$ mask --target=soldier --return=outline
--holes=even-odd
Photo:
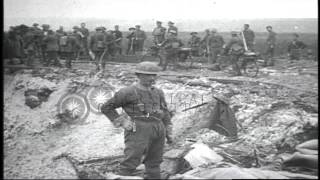
[[[81,29],[80,27],[79,32],[81,32],[82,36],[81,41],[82,47],[82,51],[80,52],[84,53],[81,55],[86,55],[87,57],[88,53],[88,46],[87,48],[88,42],[89,31],[86,27],[86,24],[85,23],[81,23]]]
[[[51,30],[48,30],[48,32],[47,36],[43,39],[44,43],[46,43],[46,46],[47,60],[44,65],[49,67],[51,60],[54,60],[54,66],[62,67],[58,59],[58,53],[59,49],[58,40],[59,40],[57,35]]]
[[[38,23],[34,23],[32,29],[32,30],[35,34],[35,45],[36,43],[35,49],[36,47],[35,52],[35,56],[40,57],[42,56],[41,51],[41,42],[43,38],[43,34],[42,30],[38,27],[39,24]]]
[[[126,53],[128,55],[130,51],[134,54],[135,54],[136,48],[135,32],[135,28],[131,27],[130,29],[129,27],[129,31],[130,31],[126,38],[128,39],[128,45]]]
[[[75,34],[70,32],[68,33],[65,32],[63,36],[60,37],[59,42],[59,49],[61,53],[65,56],[66,60],[66,67],[71,69],[72,65],[72,60],[76,58],[76,53],[78,48],[79,50],[80,46],[80,42],[81,43],[75,35]]]
[[[136,168],[141,162],[143,155],[145,155],[143,162],[146,169],[146,179],[160,179],[160,165],[163,160],[163,155],[165,140],[166,138],[168,144],[172,143],[172,132],[171,113],[169,112],[163,91],[153,86],[155,82],[157,73],[161,70],[155,63],[145,61],[137,65],[135,72],[139,80],[137,83],[119,90],[114,96],[101,107],[101,112],[113,123],[115,127],[120,127],[124,128],[125,147],[124,152],[125,156],[124,160],[120,163],[119,169],[117,174],[124,175],[134,175],[136,172]],[[115,109],[121,107],[126,112],[120,116]]]
[[[294,33],[293,36],[293,40],[289,43],[288,48],[288,55],[291,61],[292,60],[299,60],[301,55],[301,50],[306,48],[307,47],[302,41],[298,40],[299,36],[297,33]]]
[[[77,26],[73,26],[73,35],[78,39],[76,40],[80,42],[80,49],[79,47],[76,51],[76,60],[79,60],[81,52],[82,48],[83,50],[83,45],[82,40],[84,36],[81,32],[79,27]]]
[[[222,36],[218,34],[217,35],[217,31],[214,27],[211,31],[211,35],[210,35],[208,44],[209,46],[209,51],[210,63],[213,64],[217,62],[218,54],[219,56],[222,52],[222,49],[224,44],[224,40]]]
[[[163,65],[161,61],[160,63],[163,67],[162,71],[166,70],[167,66],[169,62],[170,61],[174,63],[174,70],[177,66],[179,53],[179,48],[183,46],[183,44],[181,40],[177,38],[177,32],[173,30],[170,30],[168,33],[168,38],[160,45],[164,47],[165,53],[165,60]]]
[[[225,48],[224,54],[229,54],[231,55],[230,59],[232,64],[232,68],[235,73],[236,76],[240,76],[241,74],[241,72],[238,63],[239,58],[244,52],[243,44],[242,40],[238,37],[237,32],[233,31],[231,32],[231,36],[232,36],[230,40],[227,44]]]
[[[204,49],[205,49],[204,52],[205,56],[208,56],[209,52],[209,45],[210,31],[211,30],[207,29],[205,31],[205,35],[201,41],[201,48]]]
[[[146,33],[142,30],[140,28],[141,26],[139,25],[134,26],[136,27],[135,34],[136,46],[137,44],[136,51],[138,52],[143,51],[144,43],[145,39],[147,38]]]
[[[103,31],[103,27],[98,27],[97,26],[96,31],[91,37],[89,41],[89,49],[95,54],[96,70],[99,71],[100,69],[100,65],[103,57],[102,57],[104,50],[105,52],[106,46],[106,35]]]
[[[40,25],[37,23],[33,23],[33,25],[32,25],[35,30],[37,30],[41,31],[41,30],[38,26]]]
[[[44,39],[47,37],[49,29],[50,29],[50,26],[47,24],[43,24],[42,27],[42,31],[40,37],[41,37],[40,44],[42,64],[44,65],[47,64],[47,55],[46,46],[46,42],[44,42]]]
[[[191,32],[190,35],[192,36],[188,42],[189,47],[191,47],[192,51],[191,51],[193,56],[197,56],[199,55],[200,45],[201,42],[200,37],[197,36],[198,33],[196,32]]]
[[[161,21],[157,21],[156,23],[157,27],[155,28],[154,29],[152,33],[153,37],[154,35],[154,39],[153,41],[155,45],[162,43],[165,39],[166,28],[162,27],[162,23]]]
[[[255,35],[254,30],[253,32],[250,28],[249,30],[249,24],[244,24],[244,28],[243,32],[244,38],[246,42],[247,47],[249,51],[254,51],[254,43]]]
[[[118,52],[121,56],[122,54],[122,48],[121,44],[122,40],[122,33],[119,29],[119,25],[115,25],[115,30],[113,31],[112,32],[116,40],[115,45],[114,52],[113,50],[113,55],[114,55]]]
[[[56,33],[59,37],[64,35],[65,33],[63,26],[59,26],[59,28],[57,31],[56,29]]]
[[[168,26],[168,32],[167,30],[168,34],[170,30],[171,31],[172,30],[176,32],[176,35],[178,35],[178,28],[174,26],[174,23],[170,21],[168,23],[169,28]]]
[[[266,52],[267,60],[264,65],[273,66],[274,64],[274,58],[273,60],[275,46],[276,44],[276,33],[272,30],[272,26],[267,26],[266,28],[268,32],[269,33],[266,41],[267,44],[267,48]]]
[[[10,59],[9,63],[13,63],[13,59],[16,58],[18,58],[20,62],[20,64],[23,64],[22,58],[23,54],[22,55],[23,51],[24,44],[23,40],[19,34],[18,30],[16,28],[12,27],[11,27],[8,33],[7,43],[8,45],[8,50],[9,50],[8,54],[8,58]]]
[[[27,60],[26,65],[29,66],[34,66],[34,60],[36,53],[36,32],[34,28],[29,28],[29,31],[25,34],[24,41],[25,39],[24,48],[26,50],[27,56]]]

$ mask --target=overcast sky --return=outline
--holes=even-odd
[[[4,18],[26,18],[30,17],[34,18],[51,17],[66,18],[64,17],[75,18],[113,18],[130,20],[153,19],[157,19],[165,21],[183,19],[226,19],[277,18],[317,18],[317,0],[4,0]]]

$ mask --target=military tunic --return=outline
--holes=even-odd
[[[136,132],[126,130],[124,135],[125,141],[125,151],[124,149],[125,157],[120,166],[120,174],[125,175],[131,175],[140,163],[143,155],[145,155],[144,163],[146,168],[146,173],[149,178],[160,178],[160,164],[162,160],[165,138],[167,134],[172,132],[170,130],[172,125],[171,120],[171,116],[168,110],[163,91],[154,87],[147,89],[142,89],[136,85],[131,85],[120,90],[109,100],[101,107],[101,112],[107,116],[112,121],[113,121],[120,116],[115,109],[121,107],[136,125]]]
[[[167,66],[169,62],[170,61],[174,63],[175,67],[177,66],[178,60],[179,50],[183,45],[182,41],[179,39],[175,37],[173,38],[168,38],[167,41],[166,39],[162,45],[164,47],[165,53],[165,60],[163,66],[163,70],[166,70]]]
[[[268,58],[267,60],[267,64],[268,64],[272,66],[274,63],[274,58],[273,60],[275,46],[276,44],[276,35],[278,35],[274,32],[272,31],[270,32],[269,32],[266,42],[267,43],[267,47],[266,54]]]
[[[136,30],[135,33],[135,38],[137,47],[136,45],[136,51],[143,51],[144,43],[145,39],[147,38],[146,33],[142,30]]]
[[[153,30],[152,34],[154,37],[153,43],[154,42],[156,44],[162,43],[165,39],[166,29],[167,28],[161,27],[157,27]]]
[[[213,35],[209,36],[208,41],[209,50],[210,62],[212,64],[217,62],[218,54],[219,56],[222,52],[222,48],[224,44],[224,40],[222,36],[220,35],[214,34],[216,35]]]

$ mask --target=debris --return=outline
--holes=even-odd
[[[191,147],[195,148],[193,149],[185,156],[184,157],[185,160],[189,162],[189,164],[194,168],[203,165],[213,163],[220,162],[223,158],[208,147],[207,145],[198,143],[197,144],[193,144]]]

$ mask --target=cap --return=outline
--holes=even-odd
[[[194,34],[199,34],[196,32],[192,32],[189,34],[193,35]]]
[[[140,63],[136,66],[135,73],[138,74],[144,74],[157,75],[161,70],[161,69],[156,63],[148,61],[145,61]]]
[[[140,25],[136,25],[135,27],[142,27]]]
[[[168,24],[175,24],[171,21],[169,21]]]
[[[163,23],[160,21],[156,21],[157,25],[158,23],[161,24]]]
[[[33,23],[32,27],[33,26],[38,26],[40,24],[36,23]]]
[[[135,30],[135,28],[134,27],[130,27],[129,30]]]
[[[271,28],[272,30],[272,26],[268,25],[268,26],[265,27],[267,28]]]

